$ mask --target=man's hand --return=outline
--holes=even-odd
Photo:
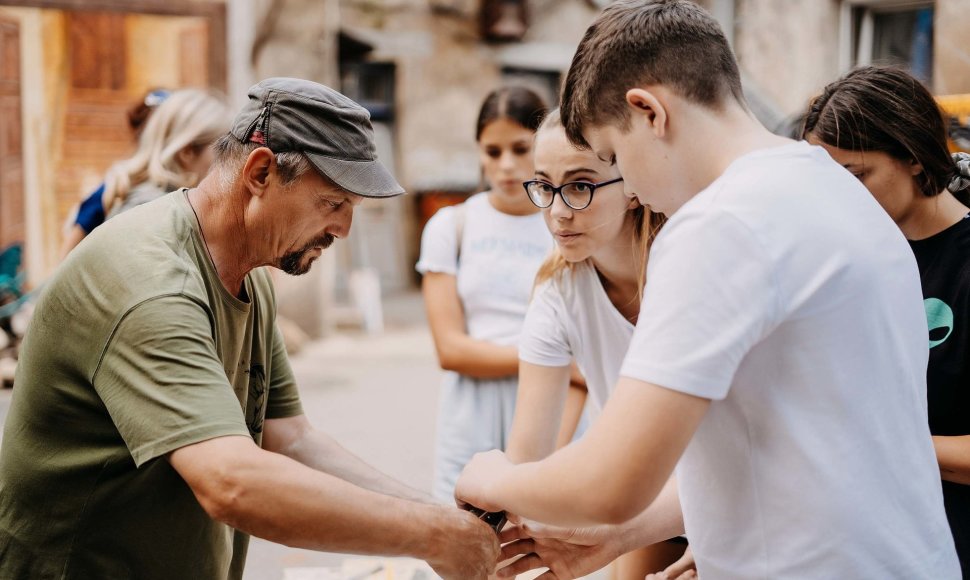
[[[646,577],[646,580],[696,580],[698,577],[696,571],[696,564],[690,547],[688,547],[683,556],[664,570],[655,574],[651,574]]]
[[[460,506],[467,504],[491,512],[504,511],[504,506],[496,504],[496,498],[490,497],[489,487],[491,483],[514,466],[502,451],[494,450],[488,452],[476,454],[463,470],[456,485],[455,498]]]
[[[489,526],[468,512],[450,507],[440,507],[440,517],[432,524],[439,528],[426,560],[436,573],[445,580],[484,580],[496,570],[500,548],[497,535]]]
[[[547,572],[539,576],[536,580],[569,580],[582,577],[603,568],[626,551],[621,541],[621,537],[616,526],[602,526],[574,529],[554,527],[527,521],[501,532],[500,540],[504,544],[500,557],[502,561],[523,556],[498,571],[499,578],[512,578],[527,571],[542,568],[549,568]]]

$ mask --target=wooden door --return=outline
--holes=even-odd
[[[26,234],[23,177],[23,161],[20,84],[20,59],[19,26],[17,22],[0,18],[0,250],[15,242],[24,243]]]
[[[134,137],[128,125],[126,112],[150,88],[206,87],[220,84],[218,71],[211,71],[211,59],[204,58],[210,51],[210,26],[205,18],[194,16],[137,14],[108,10],[65,10],[66,36],[69,40],[67,58],[70,69],[70,82],[67,87],[59,163],[55,184],[59,223],[68,216],[79,200],[101,181],[106,170],[114,163],[129,156],[134,148]]]

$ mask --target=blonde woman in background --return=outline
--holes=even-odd
[[[108,172],[103,197],[104,208],[108,219],[121,212],[150,201],[180,187],[194,187],[207,173],[213,158],[211,145],[229,130],[229,113],[224,103],[209,93],[195,88],[175,91],[155,110],[139,137],[138,148],[133,156],[114,165]]]
[[[71,213],[70,217],[64,228],[64,237],[61,248],[60,253],[62,259],[88,235],[95,229],[104,223],[106,218],[104,210],[103,197],[106,183],[102,182],[84,198]],[[171,95],[172,91],[166,89],[156,88],[145,93],[139,101],[129,109],[126,115],[128,126],[132,133],[132,144],[136,147],[142,130],[154,111]]]
[[[557,246],[538,272],[534,296],[527,313],[519,342],[519,390],[507,454],[514,463],[536,462],[556,450],[556,441],[569,390],[571,363],[575,360],[588,388],[587,412],[591,421],[598,415],[619,378],[620,368],[631,341],[640,310],[649,247],[665,218],[644,208],[637,199],[624,195],[622,179],[616,165],[598,158],[591,150],[580,150],[569,143],[557,112],[553,111],[537,130],[535,142],[535,178],[524,184],[530,200],[540,209]],[[619,580],[642,580],[646,574],[666,568],[685,552],[686,540],[679,537],[628,553],[616,561],[613,577]],[[520,565],[525,571],[528,559]]]

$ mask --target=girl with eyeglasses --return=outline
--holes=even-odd
[[[557,111],[552,112],[542,124],[535,137],[535,178],[523,184],[533,203],[542,210],[543,217],[556,242],[556,248],[539,270],[534,294],[519,343],[519,394],[507,455],[515,463],[538,461],[554,452],[556,436],[567,393],[571,361],[575,359],[589,391],[587,410],[592,419],[602,408],[615,385],[638,318],[650,245],[665,219],[643,207],[634,196],[625,194],[623,182],[615,165],[602,160],[588,150],[579,150],[568,142]],[[646,574],[665,568],[684,552],[685,542],[680,538],[631,552],[617,561],[614,570],[616,578],[642,580]]]
[[[482,170],[490,188],[459,205],[441,209],[429,221],[423,233],[418,271],[425,275],[422,286],[428,318],[440,365],[447,372],[441,391],[436,433],[434,495],[441,500],[452,501],[457,476],[475,453],[506,447],[516,399],[518,360],[518,340],[536,272],[553,245],[540,213],[522,190],[522,182],[532,176],[532,150],[534,135],[547,106],[533,91],[513,86],[491,92],[481,107],[476,132]],[[575,397],[574,409],[574,427],[582,407],[581,397]]]
[[[863,183],[908,239],[919,269],[929,330],[928,342],[927,395],[928,419],[941,475],[944,505],[965,577],[970,577],[970,411],[970,278],[970,154],[950,155],[944,118],[937,103],[920,81],[903,71],[887,67],[863,67],[828,85],[809,107],[802,134],[811,144],[819,145]]]

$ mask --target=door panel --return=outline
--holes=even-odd
[[[25,217],[23,191],[23,164],[20,84],[20,62],[19,25],[14,21],[0,18],[0,250],[12,243],[25,241]]]

